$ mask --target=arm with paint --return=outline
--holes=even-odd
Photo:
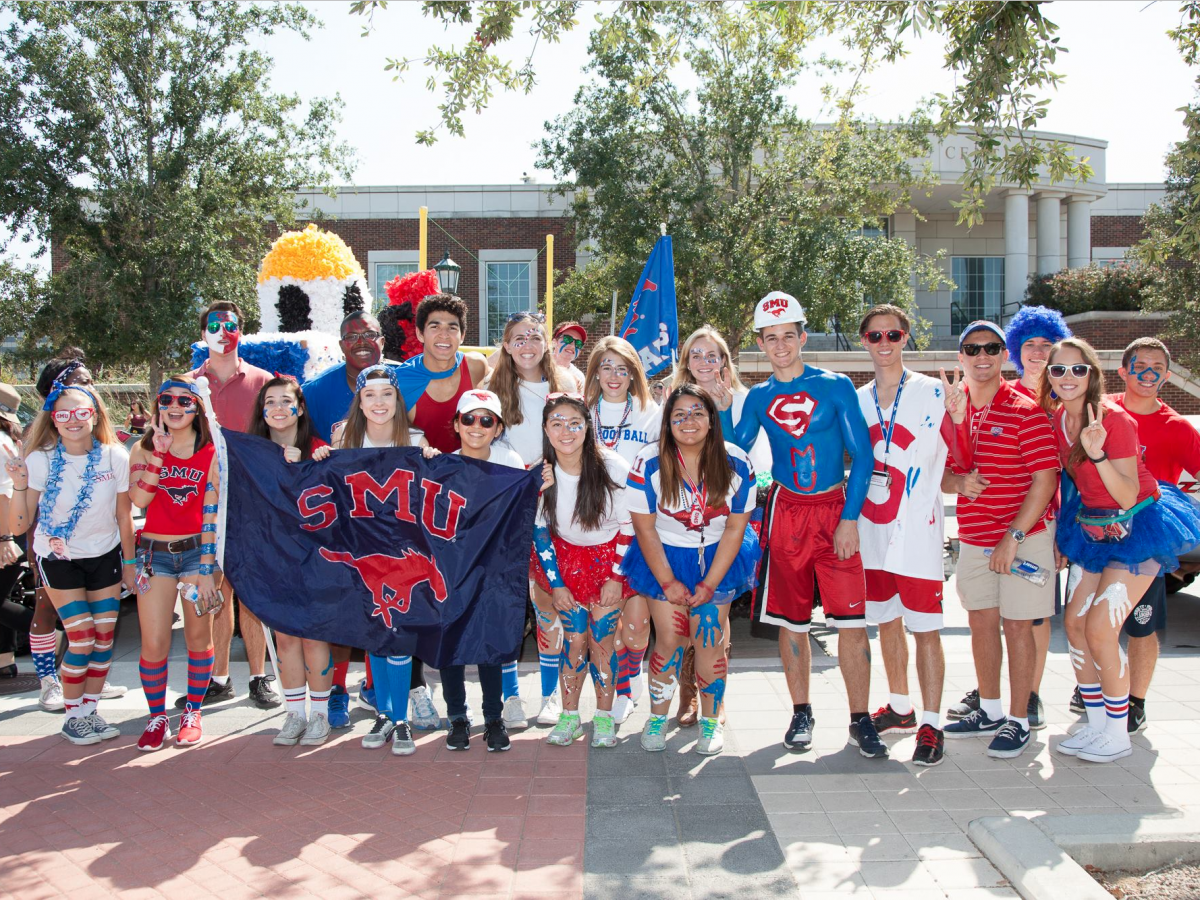
[[[851,465],[845,488],[845,499],[840,521],[834,532],[833,541],[838,558],[845,561],[858,553],[859,541],[857,521],[863,507],[874,461],[874,453],[869,432],[852,382],[845,376],[838,376],[834,396],[839,431],[845,451],[851,455]],[[840,454],[836,464],[841,465]]]
[[[725,431],[726,426],[725,413],[722,413],[721,421],[724,435],[726,440],[737,445],[742,450],[749,451],[755,442],[762,427],[761,414],[762,398],[766,396],[763,390],[757,386],[749,391],[742,405],[740,418],[736,423],[732,423],[732,416],[730,415],[731,428]]]
[[[697,585],[688,605],[694,607],[710,601],[740,551],[750,517],[755,507],[757,495],[755,474],[749,461],[730,456],[729,463],[738,481],[737,487],[729,498],[730,513],[727,519],[712,562],[701,581]]]
[[[201,554],[199,572],[196,582],[199,592],[197,609],[200,614],[213,611],[222,604],[221,595],[216,586],[215,574],[218,506],[219,500],[219,467],[217,457],[214,453],[207,480],[202,511],[201,540]]]
[[[130,472],[131,480],[129,494],[131,502],[141,509],[147,508],[154,499],[157,491],[164,455],[170,450],[172,439],[168,432],[155,428],[152,438],[154,450],[147,452],[139,441],[131,456]],[[136,481],[132,480],[133,475],[137,476]]]

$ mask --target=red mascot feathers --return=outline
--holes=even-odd
[[[385,290],[390,304],[383,308],[378,316],[384,337],[384,358],[398,361],[404,361],[420,353],[421,345],[416,336],[415,313],[420,301],[427,296],[440,293],[440,287],[436,273],[430,269],[398,276],[385,284]]]

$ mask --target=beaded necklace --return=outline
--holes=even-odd
[[[595,424],[597,436],[608,449],[614,449],[620,441],[623,430],[630,418],[633,406],[632,396],[630,392],[627,396],[624,412],[620,422],[616,427],[614,438],[610,441],[603,437],[603,427],[600,417],[600,408],[601,400],[597,401],[593,409],[592,417]]]
[[[67,547],[81,518],[90,506],[95,482],[96,472],[102,457],[102,446],[94,437],[92,446],[87,455],[87,462],[83,473],[81,490],[65,520],[57,524],[52,524],[50,519],[61,491],[66,462],[63,442],[59,441],[54,450],[47,475],[46,486],[39,500],[39,528],[50,540],[52,551],[59,558],[66,558]]]

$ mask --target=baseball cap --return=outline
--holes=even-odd
[[[560,324],[554,330],[553,335],[554,339],[560,337],[564,334],[570,333],[577,337],[581,340],[586,342],[588,335],[584,326],[577,322],[566,322]]]
[[[973,333],[977,331],[987,331],[996,336],[1002,344],[1006,342],[1006,337],[1004,331],[996,324],[990,321],[984,320],[976,320],[968,325],[961,333],[959,343],[960,351],[966,338]]]
[[[0,383],[0,417],[16,425],[22,425],[17,413],[20,403],[20,395],[12,385]]]
[[[460,414],[478,409],[484,409],[493,413],[498,417],[503,418],[501,402],[497,394],[489,390],[471,389],[461,395],[457,407],[456,413]]]
[[[807,322],[805,312],[797,299],[793,296],[781,291],[772,291],[762,298],[755,309],[754,322],[755,331],[777,324],[799,323],[803,326]]]

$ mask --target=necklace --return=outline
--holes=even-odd
[[[66,462],[63,443],[59,441],[53,453],[47,475],[46,488],[39,501],[39,526],[49,539],[52,552],[57,558],[68,559],[68,544],[81,518],[90,506],[95,480],[96,472],[102,456],[102,447],[94,437],[92,447],[88,452],[79,495],[64,521],[51,525],[51,517],[61,491]]]
[[[610,441],[603,436],[604,427],[600,418],[600,408],[601,400],[597,400],[593,410],[593,417],[597,435],[607,449],[614,449],[620,441],[623,430],[630,418],[633,406],[632,395],[627,393],[625,408],[620,423],[616,426],[614,438]]]
[[[692,479],[687,470],[683,456],[677,448],[676,453],[678,462],[680,466],[680,472],[685,483],[685,495],[684,499],[686,504],[686,494],[690,493],[692,500],[690,507],[690,521],[692,526],[701,527],[704,523],[704,512],[707,506],[707,489],[703,480],[697,485]]]

